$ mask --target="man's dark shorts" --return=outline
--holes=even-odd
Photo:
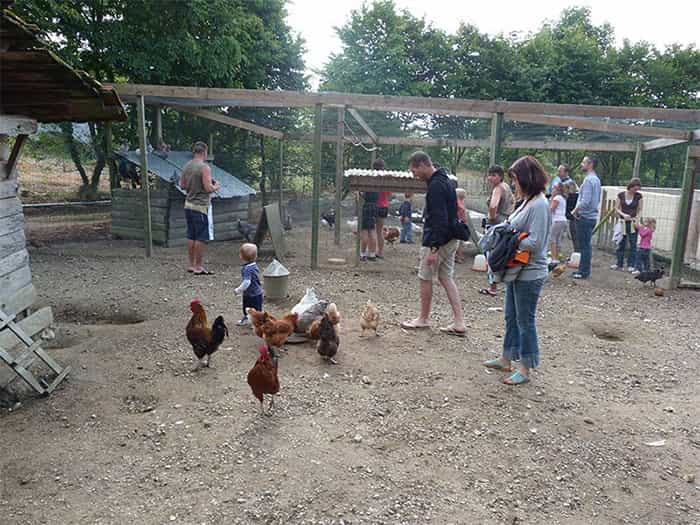
[[[377,215],[377,207],[375,203],[371,202],[366,202],[363,204],[362,217],[362,224],[361,226],[362,230],[372,230],[375,228]]]
[[[200,212],[191,209],[185,208],[185,214],[187,226],[187,240],[209,242],[209,231],[208,216]]]
[[[388,216],[388,208],[384,207],[381,207],[377,208],[377,217],[380,218],[387,218]]]

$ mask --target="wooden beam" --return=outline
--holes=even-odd
[[[341,205],[343,190],[343,182],[344,172],[343,168],[344,156],[344,145],[345,109],[341,107],[337,109],[336,155],[335,197],[334,206],[335,215],[334,232],[334,239],[335,245],[340,245],[341,234],[342,212]],[[361,117],[358,122],[362,126]],[[352,115],[353,110],[349,109]]]
[[[28,136],[27,134],[21,134],[17,136],[9,157],[5,165],[5,170],[4,179],[13,179],[16,167],[22,147],[26,143]],[[3,179],[2,174],[0,174],[0,179]]]
[[[503,113],[495,113],[492,118],[490,142],[489,146],[490,150],[490,156],[489,160],[491,165],[499,164],[501,156],[503,131],[503,120],[504,116]]]
[[[687,140],[677,139],[661,138],[642,143],[643,151],[649,151],[676,145],[685,143],[689,142]]]
[[[503,148],[510,149],[526,149],[535,150],[533,149],[560,151],[604,151],[627,152],[635,151],[635,146],[633,143],[615,142],[594,142],[572,141],[550,141],[544,140],[540,141],[532,140],[515,140],[513,141],[505,141],[502,145]]]
[[[451,146],[464,147],[489,147],[489,141],[485,139],[460,139],[438,138],[406,137],[389,137],[379,136],[377,143],[387,145],[408,145],[422,147],[434,146],[437,147],[447,147]]]
[[[635,143],[615,142],[600,142],[529,140],[502,141],[502,148],[509,149],[530,149],[572,151],[602,151],[631,152],[635,151]],[[488,148],[491,140],[485,139],[455,139],[408,137],[393,137],[377,136],[379,145],[400,145],[422,147],[434,146],[439,147],[457,146],[462,147],[475,147]],[[313,134],[290,134],[285,137],[290,140],[296,140],[309,142],[313,141]],[[338,140],[336,135],[323,135],[321,140],[325,143],[334,143]],[[368,143],[372,142],[370,137],[360,136],[360,141]],[[344,137],[345,143],[353,143],[350,138]]]
[[[357,122],[372,140],[372,142],[376,144],[378,139],[377,135],[356,109],[349,107],[348,111]]]
[[[641,166],[642,154],[643,148],[642,143],[638,142],[637,141],[635,149],[635,154],[633,166],[633,171],[632,178],[639,178],[640,170]]]
[[[37,121],[28,117],[11,115],[0,115],[0,135],[17,135],[22,134],[26,135],[36,133],[37,129]]]
[[[152,233],[151,212],[150,189],[148,173],[147,147],[145,118],[145,110],[144,97],[139,95],[137,103],[137,128],[139,137],[140,149],[140,170],[142,189],[145,193],[144,225],[145,257],[151,257],[152,253],[152,246],[153,238]]]
[[[311,107],[318,103],[331,106],[352,106],[357,109],[390,112],[410,112],[455,115],[468,115],[479,114],[479,118],[490,118],[486,114],[497,113],[570,116],[607,118],[652,119],[678,121],[700,122],[700,110],[638,107],[521,102],[501,100],[447,99],[427,97],[371,95],[327,92],[313,93],[279,90],[274,91],[153,85],[113,84],[120,97],[144,95],[150,98],[190,99],[203,100],[217,106],[236,105],[255,107]]]
[[[262,135],[278,139],[284,138],[284,133],[235,118],[213,111],[197,108],[193,108],[181,106],[173,106],[173,108],[180,112],[189,114],[235,127],[236,127]]]
[[[690,136],[690,132],[683,130],[671,128],[644,126],[635,126],[598,120],[592,120],[587,118],[524,114],[506,114],[507,120],[522,122],[571,128],[641,136],[645,136],[669,138],[688,140]]]
[[[284,139],[279,139],[279,172],[278,191],[278,195],[279,211],[281,220],[284,225],[285,222],[284,210],[283,201],[283,190],[284,168]]]
[[[158,148],[163,141],[162,115],[162,108],[160,105],[156,105],[153,107],[154,113],[154,124],[155,143],[156,141],[155,147]]]
[[[676,288],[680,282],[681,274],[681,270],[683,265],[693,201],[695,184],[698,173],[700,170],[700,161],[697,159],[692,159],[690,155],[690,147],[687,152],[680,197],[680,203],[678,209],[675,229],[672,247],[672,252],[670,274],[670,288]]]
[[[318,269],[318,253],[320,218],[320,192],[321,180],[322,158],[322,137],[323,115],[323,108],[322,104],[316,104],[315,109],[314,131],[313,152],[313,178],[312,201],[312,231],[311,254],[311,269]]]

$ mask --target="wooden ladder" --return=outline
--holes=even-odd
[[[38,395],[49,395],[63,380],[70,372],[70,366],[63,367],[54,360],[42,347],[41,333],[51,322],[50,309],[46,308],[39,311],[22,321],[16,321],[17,313],[0,309],[0,360],[10,367],[14,373],[35,391]],[[56,375],[51,384],[41,378],[37,378],[28,369],[37,358],[47,365]],[[9,350],[19,342],[23,345],[24,349],[14,356]],[[28,334],[27,329],[35,336],[36,340]],[[35,293],[31,286],[31,296]]]

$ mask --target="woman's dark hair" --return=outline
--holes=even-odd
[[[502,181],[504,178],[505,173],[503,167],[497,164],[494,164],[489,167],[487,171],[487,175],[494,175],[494,174],[499,176]]]
[[[373,170],[384,170],[385,168],[385,163],[383,159],[379,158],[373,162],[372,167]]]
[[[508,170],[508,174],[517,180],[524,198],[528,200],[537,195],[544,192],[549,178],[538,160],[534,157],[529,155],[521,157],[514,162]]]
[[[627,190],[631,190],[634,187],[639,187],[641,190],[642,185],[640,179],[635,177],[631,179],[627,185]]]

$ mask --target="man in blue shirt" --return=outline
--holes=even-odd
[[[428,155],[423,152],[415,152],[409,160],[409,168],[414,177],[427,182],[424,213],[424,225],[418,275],[420,282],[420,296],[421,308],[419,317],[401,324],[404,329],[428,329],[433,289],[433,279],[436,275],[446,292],[453,312],[454,319],[453,323],[439,329],[444,333],[461,337],[465,336],[466,332],[459,292],[453,279],[455,254],[459,241],[453,238],[453,229],[457,214],[457,199],[454,187],[443,168],[436,169]]]
[[[576,279],[586,279],[590,277],[591,273],[592,245],[592,234],[598,218],[601,195],[601,182],[595,171],[599,160],[595,156],[589,155],[584,157],[581,163],[581,169],[586,175],[579,191],[578,201],[572,213],[577,219],[577,241],[581,255],[578,271],[571,276]]]

